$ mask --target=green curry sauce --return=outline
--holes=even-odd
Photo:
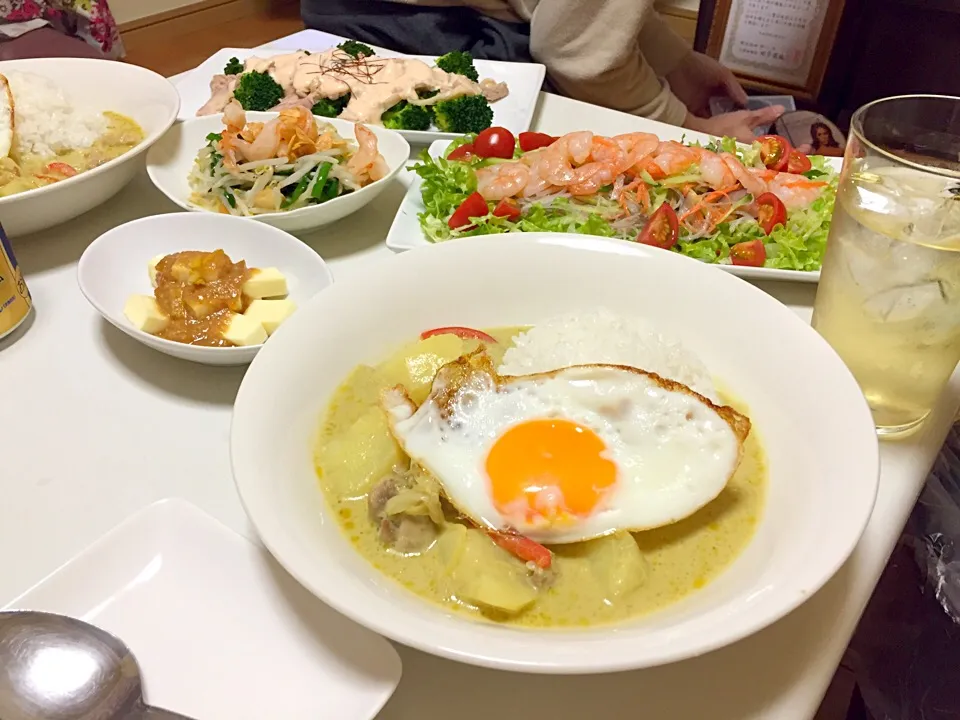
[[[392,437],[378,401],[380,390],[402,383],[417,403],[423,402],[438,367],[477,347],[477,342],[446,335],[406,344],[376,367],[358,366],[337,390],[324,419],[315,450],[315,462],[321,488],[342,529],[358,552],[371,564],[419,596],[448,609],[501,622],[538,627],[575,627],[617,622],[664,608],[712,581],[742,552],[753,536],[764,505],[767,476],[765,456],[755,429],[747,439],[740,467],[721,494],[693,516],[663,528],[635,533],[621,533],[598,540],[550,547],[554,554],[552,582],[533,591],[533,600],[509,611],[471,601],[469,590],[459,584],[456,561],[477,549],[470,575],[502,575],[512,583],[526,571],[523,564],[493,544],[477,530],[454,527],[461,522],[449,513],[437,540],[425,551],[405,555],[385,546],[378,536],[379,524],[369,516],[367,492],[393,466],[408,461]],[[488,348],[496,365],[520,328],[505,328],[489,331],[500,343]],[[477,542],[464,553],[462,536]],[[748,409],[726,400],[743,413]]]

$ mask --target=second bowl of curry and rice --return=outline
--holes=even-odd
[[[0,217],[9,236],[16,236],[34,232],[65,222],[103,203],[124,187],[140,167],[140,155],[174,123],[179,107],[179,96],[169,81],[144,68],[117,62],[71,58],[45,58],[0,62]]]

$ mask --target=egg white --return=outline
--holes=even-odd
[[[0,74],[0,157],[7,157],[12,149],[15,124],[15,109],[14,98],[8,81],[6,77]]]
[[[686,388],[640,372],[614,366],[587,366],[501,380],[493,372],[470,366],[468,357],[442,369],[427,400],[418,409],[398,390],[384,398],[393,433],[408,455],[438,479],[452,505],[475,522],[496,529],[510,526],[534,540],[549,544],[571,543],[623,530],[637,531],[663,526],[687,517],[714,499],[723,489],[738,466],[750,421],[729,408],[719,408]],[[604,497],[603,507],[573,524],[545,528],[509,522],[493,506],[484,462],[491,447],[507,429],[521,422],[541,418],[564,418],[592,429],[608,447],[606,455],[617,467],[618,484]]]

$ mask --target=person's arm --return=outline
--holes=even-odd
[[[681,126],[687,118],[687,108],[661,81],[638,47],[644,21],[653,16],[652,0],[610,0],[588,4],[578,0],[546,0],[538,4],[532,15],[530,48],[532,56],[546,66],[551,79],[562,91],[579,100]]]
[[[670,25],[655,11],[651,9],[644,22],[639,37],[639,45],[644,55],[658,76],[665,77],[675,70],[693,51],[690,45],[674,31]]]

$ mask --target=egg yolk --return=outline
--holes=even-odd
[[[506,518],[536,524],[563,522],[590,515],[600,503],[602,498],[617,482],[616,464],[605,456],[607,448],[599,436],[590,429],[571,421],[559,419],[537,419],[515,425],[500,436],[487,455],[485,469],[490,482],[492,498],[495,508]]]

